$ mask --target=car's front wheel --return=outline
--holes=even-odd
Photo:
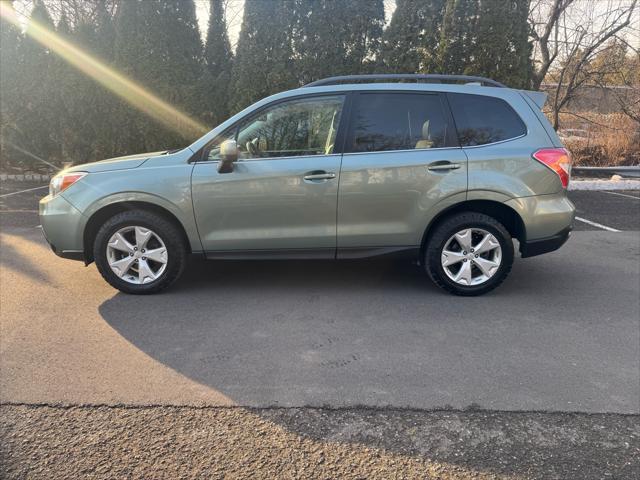
[[[167,287],[181,275],[186,261],[186,249],[181,232],[174,224],[162,216],[152,212],[141,210],[133,210],[119,213],[107,220],[97,233],[94,244],[94,257],[98,269],[107,282],[122,292],[133,294],[146,294],[155,293]]]
[[[455,214],[438,225],[430,236],[425,251],[425,267],[432,280],[440,287],[453,294],[470,296],[483,294],[497,287],[511,271],[514,255],[513,241],[509,233],[501,223],[487,215],[474,212]]]

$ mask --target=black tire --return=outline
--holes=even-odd
[[[498,287],[508,275],[512,267],[514,256],[514,249],[511,235],[501,223],[492,217],[481,213],[467,212],[453,215],[437,225],[428,238],[424,254],[424,263],[426,271],[435,284],[450,293],[463,296],[475,296],[484,294]],[[442,252],[447,242],[454,234],[468,228],[478,228],[489,232],[494,235],[500,244],[502,255],[501,263],[496,273],[483,283],[476,285],[469,286],[458,284],[445,273],[441,260]]]
[[[117,214],[106,221],[99,230],[94,241],[94,257],[97,268],[105,280],[116,289],[129,294],[151,294],[159,292],[170,285],[180,277],[185,266],[187,251],[182,233],[173,223],[157,213],[143,210],[132,210]],[[110,238],[119,230],[129,226],[140,226],[152,230],[164,243],[167,250],[167,259],[166,268],[157,279],[149,283],[139,284],[130,283],[116,275],[109,265],[107,257],[107,245]]]

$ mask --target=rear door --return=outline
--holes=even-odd
[[[458,194],[464,200],[467,187],[467,163],[465,153],[458,147],[454,125],[444,96],[439,93],[409,91],[354,92],[350,126],[345,143],[338,198],[338,257],[357,256],[362,248],[383,248],[400,249],[419,246],[431,210],[438,202]]]

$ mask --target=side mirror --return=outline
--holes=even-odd
[[[220,160],[218,166],[218,173],[229,173],[233,171],[233,164],[238,158],[238,150],[237,145],[235,140],[226,140],[220,144]]]

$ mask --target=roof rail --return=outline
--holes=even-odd
[[[389,81],[391,82],[405,80],[419,82],[423,81],[427,83],[460,82],[458,81],[472,82],[487,86],[507,88],[504,84],[488,78],[476,76],[460,75],[430,74],[366,74],[362,75],[349,75],[330,77],[318,80],[304,85],[304,87],[311,87],[333,85],[343,83],[355,83],[359,82],[368,83],[373,83],[379,81]]]

